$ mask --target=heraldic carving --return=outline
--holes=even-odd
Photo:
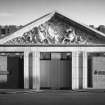
[[[87,44],[88,41],[86,40],[88,39],[86,33],[85,33],[80,30],[75,28],[68,23],[64,21],[60,20],[62,19],[53,18],[51,19],[43,24],[42,24],[37,27],[35,27],[31,30],[27,32],[26,32],[21,36],[15,38],[11,40],[10,40],[4,44],[64,44],[62,45],[69,44],[67,45],[71,44],[69,45],[74,44]]]

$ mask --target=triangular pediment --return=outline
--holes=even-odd
[[[98,44],[105,44],[105,34],[102,33],[98,31],[76,21],[68,18],[56,12],[52,12],[54,13],[50,13],[28,24],[21,29],[6,37],[2,39],[0,39],[0,44],[9,45],[47,45],[45,44],[50,45],[81,45]]]

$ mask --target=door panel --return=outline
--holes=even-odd
[[[51,63],[50,62],[49,60],[41,60],[41,66],[40,67],[41,71],[40,75],[41,79],[40,77],[41,85],[41,87],[49,88],[50,87],[49,82],[50,82],[49,73],[50,68],[49,68]]]
[[[7,85],[7,77],[8,73],[7,68],[7,56],[0,56],[0,88],[5,88]]]
[[[71,74],[72,76],[71,72],[71,68],[72,70],[71,65],[71,60],[63,60],[57,59],[54,59],[50,60],[41,60],[40,67],[41,73],[40,71],[41,88],[45,88],[58,89],[67,89],[67,88],[71,89],[71,83],[72,85],[71,80],[72,82],[71,78],[72,80]]]
[[[19,59],[16,57],[8,57],[8,70],[10,73],[8,76],[8,88],[18,88],[18,82],[19,76],[18,78],[19,71],[18,73],[19,66],[18,65]]]
[[[103,88],[104,90],[105,86],[105,57],[93,57],[92,60],[92,74],[93,80],[92,78],[93,82],[92,80],[93,86],[93,88],[99,88],[99,89]]]
[[[5,88],[10,89],[23,88],[24,82],[23,83],[24,79],[23,74],[24,76],[23,69],[23,58],[21,58],[18,56],[0,56],[0,88],[3,89],[7,89]],[[2,74],[4,75],[1,75]]]

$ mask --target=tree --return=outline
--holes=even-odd
[[[104,33],[105,33],[105,25],[101,25],[96,29],[98,30]]]

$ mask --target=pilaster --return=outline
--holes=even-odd
[[[25,89],[29,89],[29,53],[30,52],[26,51],[24,53],[24,87]]]
[[[87,88],[87,84],[88,80],[87,82],[87,74],[88,76],[87,72],[88,74],[87,69],[87,60],[88,56],[87,58],[87,52],[83,52],[83,88]]]
[[[32,69],[33,75],[33,89],[40,90],[40,52],[35,51],[37,52],[33,51],[33,65]]]
[[[73,90],[78,89],[79,89],[79,52],[75,52],[77,51],[73,52],[72,53],[72,88]]]

